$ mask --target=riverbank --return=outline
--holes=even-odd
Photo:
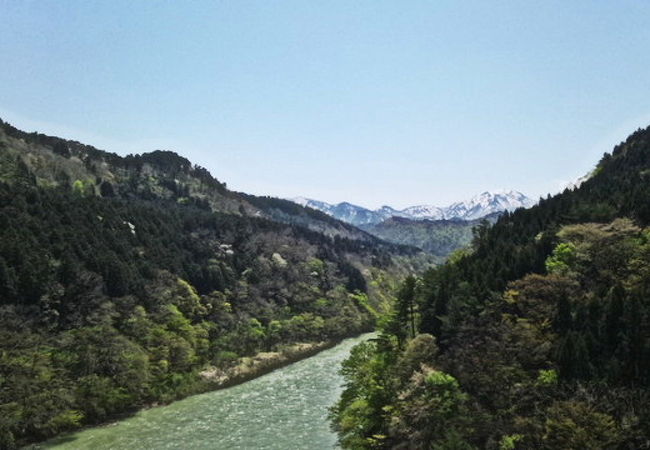
[[[219,368],[212,366],[205,368],[199,372],[196,384],[189,390],[187,395],[181,395],[172,401],[164,403],[155,403],[144,405],[127,413],[116,415],[101,423],[90,424],[75,431],[69,432],[40,443],[27,443],[23,450],[35,450],[55,446],[60,442],[67,442],[68,436],[90,431],[91,430],[112,427],[143,412],[167,407],[176,403],[186,400],[191,397],[235,387],[314,356],[324,351],[335,347],[345,340],[356,339],[368,333],[366,330],[356,334],[322,341],[288,344],[273,352],[260,352],[252,356],[241,357],[232,365],[226,368]]]
[[[273,364],[254,364],[255,370],[260,376],[227,389],[218,389],[173,402],[168,405],[142,410],[131,416],[107,426],[93,427],[58,437],[32,448],[55,448],[59,450],[73,450],[90,447],[96,450],[114,450],[138,448],[177,449],[184,448],[203,449],[226,448],[239,449],[336,448],[337,435],[329,428],[328,411],[340,396],[342,379],[339,373],[341,362],[347,358],[352,347],[358,343],[370,338],[372,334],[364,334],[354,338],[346,339],[331,348],[325,348],[330,342],[313,343],[309,345],[292,345],[284,349],[285,357],[261,357],[265,361],[273,361]],[[286,365],[262,376],[258,370],[267,369],[283,360]],[[295,358],[303,355],[301,360],[288,364],[289,358]]]
[[[340,343],[342,339],[307,343],[298,343],[287,346],[280,351],[272,352],[261,352],[251,357],[240,358],[237,364],[228,368],[209,367],[198,373],[207,384],[211,390],[221,389],[237,385],[266,374],[272,371],[315,355]]]

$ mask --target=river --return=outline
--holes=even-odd
[[[342,379],[338,372],[342,361],[347,358],[352,347],[372,336],[368,334],[345,340],[338,345],[313,356],[237,386],[194,396],[163,406],[142,411],[131,417],[112,424],[88,429],[49,441],[36,448],[71,449],[130,449],[283,449],[337,449],[337,437],[330,429],[327,409],[335,403],[341,392]]]

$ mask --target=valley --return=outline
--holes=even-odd
[[[3,387],[0,393],[0,447],[10,448],[84,426],[100,423],[151,404],[166,403],[217,387],[201,374],[210,370],[230,371],[260,352],[287,352],[293,346],[328,345],[373,329],[378,318],[390,308],[393,288],[402,276],[426,266],[430,259],[417,248],[387,243],[351,225],[287,201],[232,192],[202,168],[168,150],[122,157],[73,141],[21,131],[3,122],[0,128],[0,369]],[[268,370],[253,368],[245,379]]]
[[[519,192],[502,190],[495,192],[484,192],[465,202],[457,202],[447,207],[437,207],[429,205],[412,206],[399,211],[387,205],[375,211],[345,202],[334,205],[324,202],[301,197],[290,200],[298,204],[324,213],[334,218],[356,226],[372,235],[390,243],[415,247],[432,256],[431,262],[441,263],[453,252],[468,246],[471,242],[474,229],[486,221],[492,225],[504,212],[512,212],[519,208],[527,208],[533,205],[534,201]]]
[[[649,130],[640,130],[603,157],[593,174],[580,185],[526,208],[497,210],[474,220],[394,217],[357,226],[320,211],[285,200],[232,192],[203,169],[169,150],[122,157],[73,141],[21,131],[3,122],[0,131],[0,303],[1,447],[129,448],[135,439],[159,448],[176,448],[178,440],[195,440],[195,448],[210,448],[216,442],[227,442],[230,448],[285,448],[291,444],[351,448],[390,448],[398,445],[479,448],[516,443],[519,448],[594,448],[598,441],[630,448],[642,445],[647,419],[638,413],[646,395],[648,339],[647,328],[649,186],[646,179],[650,161]],[[547,430],[567,421],[574,423],[557,436]],[[129,417],[115,425],[92,428],[120,417]],[[374,338],[350,338],[376,329]]]
[[[650,450],[650,2],[324,1],[4,1],[0,2],[0,248],[0,450],[329,450]]]

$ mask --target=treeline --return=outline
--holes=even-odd
[[[561,449],[646,448],[650,445],[650,416],[648,409],[650,379],[650,170],[650,129],[637,131],[600,161],[592,177],[578,189],[542,200],[538,206],[504,215],[493,227],[479,227],[470,250],[452,255],[448,263],[404,282],[394,312],[385,319],[380,339],[357,348],[345,367],[346,389],[332,416],[345,447],[352,448],[433,448],[446,449],[499,448]]]
[[[28,133],[18,129],[0,119],[0,128],[4,134],[13,138],[48,148],[58,155],[68,158],[75,156],[84,161],[89,169],[93,169],[94,163],[107,162],[111,167],[140,172],[146,163],[153,165],[172,177],[176,176],[180,173],[190,175],[221,194],[225,194],[228,192],[225,185],[214,178],[207,169],[197,165],[193,165],[189,160],[171,151],[158,150],[140,155],[129,155],[122,157],[114,153],[107,152],[79,142],[35,132]]]

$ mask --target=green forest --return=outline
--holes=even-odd
[[[77,142],[20,130],[0,122],[0,448],[15,448],[214,388],[205,371],[231,368],[258,352],[281,351],[294,344],[332,342],[378,328],[376,337],[354,348],[341,370],[345,383],[342,396],[329,415],[344,449],[650,449],[650,303],[650,129],[638,130],[602,158],[591,176],[578,188],[544,198],[533,208],[504,213],[496,220],[469,223],[389,221],[385,238],[408,245],[393,244],[311,209],[285,200],[234,193],[203,168],[168,150],[122,157]],[[444,264],[430,265],[451,253]]]
[[[345,392],[330,414],[345,448],[462,449],[637,449],[650,447],[650,159],[650,128],[640,129],[602,158],[591,177],[576,189],[543,199],[534,208],[504,214],[494,226],[484,225],[475,230],[470,248],[453,253],[445,264],[403,280],[393,310],[382,319],[379,337],[355,348],[341,371],[346,381]]]
[[[436,263],[444,262],[449,255],[454,252],[470,245],[473,237],[473,230],[485,221],[493,225],[501,213],[493,213],[481,219],[471,220],[463,220],[459,219],[453,220],[416,220],[400,217],[392,217],[377,224],[362,225],[361,228],[386,241],[406,245],[417,247],[430,254],[434,255]]]
[[[0,128],[0,448],[13,448],[87,425],[96,424],[149,405],[164,403],[211,388],[200,372],[211,367],[226,368],[259,351],[281,350],[292,343],[332,341],[373,329],[375,319],[392,301],[387,293],[397,277],[411,270],[408,262],[419,253],[416,249],[388,244],[350,226],[287,201],[242,195],[230,191],[203,169],[172,152],[162,151],[122,158],[76,142],[20,131],[3,122]]]

